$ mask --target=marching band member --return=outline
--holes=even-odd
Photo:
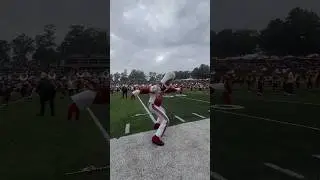
[[[157,116],[157,119],[155,124],[154,125],[154,129],[156,129],[156,132],[152,138],[152,142],[157,145],[162,146],[164,145],[164,143],[161,139],[169,122],[169,119],[167,115],[165,110],[162,105],[163,98],[163,94],[168,93],[180,91],[180,88],[173,88],[170,83],[174,80],[175,76],[176,75],[172,72],[168,72],[170,73],[166,73],[162,80],[161,80],[159,84],[142,88],[137,90],[133,91],[133,94],[136,96],[140,94],[149,94],[150,96],[148,103],[149,104],[148,106],[150,111]]]
[[[19,78],[20,82],[20,93],[22,97],[26,97],[28,88],[28,79],[29,77],[27,73],[23,74],[20,74]]]
[[[228,73],[225,77],[224,82],[224,89],[225,87],[223,94],[224,103],[228,105],[231,105],[232,101],[231,103],[232,86],[232,80],[230,75]]]
[[[53,81],[54,80],[56,79],[56,73],[55,75],[54,71],[51,70],[48,74],[48,79]]]
[[[287,91],[286,91],[288,95],[294,94],[293,93],[293,91],[295,79],[293,73],[291,72],[288,73],[287,86]]]
[[[263,95],[263,91],[264,87],[263,89],[264,85],[264,77],[262,76],[260,76],[258,80],[257,94],[258,96],[262,96]]]
[[[67,84],[69,95],[70,96],[72,96],[75,92],[76,88],[75,79],[71,77],[69,77]]]

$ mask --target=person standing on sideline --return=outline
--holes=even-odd
[[[55,115],[54,106],[54,100],[56,91],[55,87],[47,77],[47,74],[43,72],[41,74],[41,79],[36,89],[36,91],[39,95],[40,99],[40,114],[39,112],[38,116],[44,116],[45,110],[45,103],[49,101],[50,108],[51,112],[51,116],[53,116]]]
[[[127,100],[128,89],[126,85],[123,85],[121,91],[122,89],[122,97],[124,100],[124,96]]]

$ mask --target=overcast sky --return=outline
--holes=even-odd
[[[190,69],[202,63],[208,64],[209,50],[208,42],[205,40],[208,35],[209,21],[209,6],[211,8],[211,25],[213,30],[220,30],[226,28],[232,28],[236,29],[247,28],[260,29],[265,27],[271,18],[284,18],[291,9],[297,6],[310,9],[320,14],[320,0],[212,0],[210,5],[208,0],[111,0],[111,31],[113,35],[111,39],[112,53],[111,67],[113,71],[122,71],[126,68],[129,70],[133,68],[138,68],[147,71],[154,71],[163,72],[171,70],[179,70]],[[82,24],[101,28],[108,29],[109,25],[109,5],[108,0],[0,0],[0,39],[10,40],[18,33],[26,33],[32,37],[41,32],[45,24],[54,23],[57,27],[57,32],[58,40],[62,39],[71,24]]]
[[[191,70],[201,64],[209,64],[210,56],[210,44],[209,40],[210,32],[210,0],[117,0],[111,0],[110,16],[111,52],[111,72],[123,72],[124,68],[129,71],[133,69],[139,69],[148,72],[152,71],[157,72],[165,72],[177,70]]]
[[[104,29],[108,29],[109,25],[109,4],[107,0],[0,0],[0,39],[11,40],[19,33],[25,33],[31,36],[34,36],[38,33],[42,32],[44,25],[51,23],[57,25],[57,36],[58,40],[63,39],[71,24],[81,24]]]
[[[277,18],[285,18],[291,9],[297,7],[306,8],[315,12],[320,15],[320,0],[212,0],[211,3],[211,28],[214,30],[219,31],[225,28],[238,29],[248,28],[253,29],[257,29],[259,30],[267,26],[268,22],[272,19]]]

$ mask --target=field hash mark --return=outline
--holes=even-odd
[[[205,119],[206,117],[203,116],[196,113],[191,113],[194,115],[201,118]]]
[[[130,123],[126,124],[125,130],[125,134],[129,134],[130,132],[130,124],[128,124]]]
[[[185,120],[180,117],[175,115],[174,117],[182,122],[185,122]]]

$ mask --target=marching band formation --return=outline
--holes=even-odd
[[[219,90],[223,92],[222,96],[225,104],[232,104],[232,96],[233,88],[238,85],[241,86],[246,83],[248,91],[255,91],[259,96],[263,95],[264,88],[269,85],[275,91],[283,88],[284,93],[287,95],[293,94],[295,88],[300,88],[301,84],[305,84],[307,88],[317,87],[320,83],[319,71],[310,72],[303,76],[290,70],[286,71],[276,71],[268,76],[259,74],[251,73],[239,75],[234,70],[219,74],[215,72],[213,82],[215,83],[210,84],[210,80],[190,80],[186,81],[180,80],[175,80],[175,73],[171,72],[166,73],[160,82],[153,82],[150,84],[135,84],[135,83],[119,85],[109,79],[108,72],[98,73],[91,73],[87,71],[80,72],[76,71],[70,72],[68,74],[58,75],[52,70],[48,72],[42,72],[37,76],[27,72],[19,74],[15,73],[7,76],[1,76],[0,83],[1,94],[4,104],[8,104],[12,95],[15,93],[25,98],[32,97],[34,92],[40,96],[40,102],[41,106],[39,115],[44,116],[44,105],[48,100],[51,108],[51,115],[54,116],[54,105],[53,101],[58,91],[61,99],[69,95],[73,101],[68,108],[68,119],[72,119],[72,114],[75,113],[75,119],[79,120],[79,112],[80,105],[74,97],[80,98],[79,94],[87,94],[83,96],[88,96],[90,92],[94,92],[94,99],[92,103],[105,103],[109,102],[109,91],[111,94],[115,91],[130,91],[133,97],[143,94],[148,94],[150,97],[148,103],[149,110],[157,117],[153,129],[157,130],[151,139],[153,143],[160,146],[165,145],[161,138],[169,122],[166,112],[162,104],[164,95],[168,93],[175,92],[181,93],[184,88],[190,90],[197,89],[201,90],[210,88],[212,93]]]
[[[84,90],[89,89],[97,92],[96,103],[103,103],[108,101],[109,96],[108,94],[109,86],[108,71],[98,73],[86,71],[81,72],[79,71],[73,71],[63,74],[58,74],[52,70],[47,72],[43,72],[36,74],[30,72],[20,73],[21,74],[16,73],[5,75],[0,76],[0,98],[0,104],[8,105],[10,100],[16,99],[16,96],[24,98],[29,99],[35,94],[37,94],[41,97],[45,97],[43,101],[49,100],[51,99],[45,96],[52,96],[54,99],[56,92],[59,92],[61,98],[74,95]],[[40,115],[44,115],[41,109],[40,111]],[[52,85],[52,93],[49,86],[49,85]],[[54,111],[50,114],[54,115]]]

